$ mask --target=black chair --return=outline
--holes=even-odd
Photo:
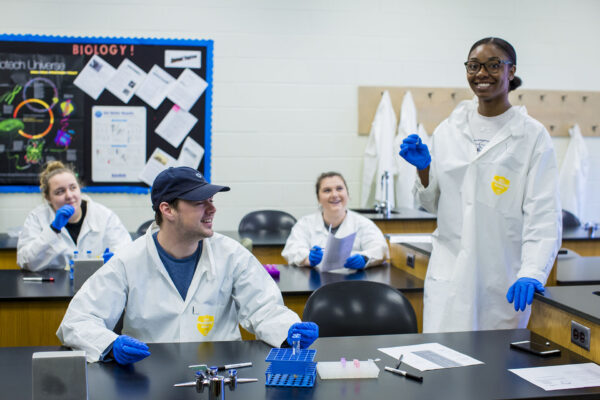
[[[303,320],[317,323],[319,327],[319,336],[322,337],[417,333],[418,329],[416,315],[411,304],[402,293],[388,285],[382,283],[367,281],[345,281],[328,284],[317,289],[308,299],[303,312]]]
[[[147,221],[146,221],[139,226],[136,232],[138,238],[139,237],[145,235],[146,232],[148,228],[154,221],[154,219],[152,219]]]
[[[563,209],[562,211],[562,215],[563,229],[568,228],[575,228],[581,225],[581,223],[577,217],[573,214],[570,212]]]
[[[273,234],[281,234],[288,236],[292,228],[296,222],[296,219],[290,214],[286,212],[277,210],[259,210],[251,212],[244,216],[240,222],[238,229],[240,236],[263,236]]]

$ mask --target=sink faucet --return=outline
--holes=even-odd
[[[375,208],[376,212],[380,213],[386,218],[391,218],[391,210],[392,206],[388,199],[389,199],[389,181],[390,175],[388,171],[384,171],[381,177],[381,185],[382,191],[385,195],[385,200],[380,203],[376,203]]]

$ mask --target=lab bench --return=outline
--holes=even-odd
[[[259,382],[240,384],[232,392],[225,387],[224,399],[325,399],[329,400],[348,399],[428,399],[465,400],[554,398],[595,399],[600,398],[600,387],[550,391],[545,391],[512,373],[508,369],[587,363],[587,359],[564,348],[560,356],[544,358],[510,349],[509,342],[527,340],[545,340],[525,329],[433,334],[415,334],[320,338],[310,347],[316,350],[315,361],[338,361],[342,358],[363,360],[381,358],[377,363],[380,371],[377,379],[357,379],[317,380],[314,387],[293,388],[265,386],[265,374],[268,364],[265,359],[271,348],[261,341],[189,343],[149,343],[151,356],[125,368],[113,362],[87,364],[88,399],[207,399],[209,394],[198,394],[194,387],[175,388],[172,384],[194,380],[194,376],[188,365],[198,364],[219,365],[237,362],[252,362],[252,367],[238,369],[238,378],[257,378]],[[473,366],[418,372],[424,378],[422,384],[385,371],[384,366],[395,366],[398,361],[376,349],[383,347],[410,345],[433,342],[441,344],[483,362]],[[66,350],[58,347],[20,347],[16,348],[0,348],[0,385],[3,397],[14,399],[32,399],[32,352]]]
[[[73,287],[67,271],[59,270],[48,270],[36,273],[20,270],[0,270],[0,346],[19,346],[56,345],[61,344],[55,335],[73,294]],[[282,293],[284,304],[301,316],[307,299],[313,291],[326,284],[347,280],[365,280],[385,283],[400,290],[410,301],[416,313],[420,332],[422,327],[423,281],[387,264],[348,274],[340,274],[329,272],[320,272],[316,269],[281,265],[277,266],[280,271],[280,276],[276,281]],[[55,282],[23,282],[23,276],[53,276]],[[243,339],[252,339],[253,336],[242,330]]]
[[[536,293],[532,305],[532,312],[528,327],[533,331],[573,351],[600,364],[600,285],[579,286],[566,286],[546,287],[544,294]],[[571,320],[590,328],[590,342],[589,351],[571,342]]]

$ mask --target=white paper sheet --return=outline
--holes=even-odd
[[[146,143],[146,107],[118,106],[92,106],[92,180],[98,182],[121,182],[138,181],[138,177],[145,165]]]
[[[174,105],[169,112],[157,127],[155,131],[158,135],[162,137],[174,147],[178,148],[182,141],[186,137],[197,121],[197,118],[190,113],[176,105]]]
[[[192,168],[197,169],[201,161],[202,157],[204,153],[204,148],[190,137],[187,137],[185,140],[179,156],[177,160],[177,166],[187,166]]]
[[[581,364],[573,364],[552,366],[515,369],[509,369],[509,371],[537,386],[547,391],[600,386],[600,366],[594,363],[583,363]]]
[[[140,68],[128,59],[124,59],[119,66],[116,72],[108,82],[106,88],[118,98],[125,103],[128,103],[131,98],[140,84],[146,77],[146,73]]]
[[[201,68],[201,58],[202,52],[194,50],[165,50],[164,56],[165,54],[164,66],[167,68],[190,68],[197,69]]]
[[[201,95],[208,86],[207,82],[198,75],[189,69],[185,69],[171,86],[167,96],[171,101],[187,111],[191,109]]]
[[[396,359],[403,355],[402,363],[408,365],[421,371],[450,368],[481,364],[482,362],[438,343],[428,343],[424,344],[381,348],[377,349]]]
[[[320,266],[321,271],[330,271],[343,268],[346,259],[350,256],[355,238],[357,232],[355,232],[343,238],[337,238],[332,234],[330,232],[324,250],[323,259],[319,266]]]
[[[97,100],[100,95],[105,88],[107,83],[116,72],[115,68],[100,57],[96,55],[94,55],[78,75],[74,82],[74,84],[94,99]]]
[[[172,157],[168,154],[159,148],[155,148],[155,149],[140,175],[139,176],[140,180],[141,180],[150,186],[152,186],[154,180],[159,173],[168,168],[173,166],[177,166],[177,161]]]
[[[158,66],[154,65],[138,88],[135,94],[153,108],[157,109],[166,97],[169,90],[169,85],[175,82],[175,78]]]

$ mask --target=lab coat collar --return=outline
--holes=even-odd
[[[490,150],[510,137],[518,138],[524,135],[525,131],[521,124],[512,123],[512,121],[518,118],[518,114],[528,115],[525,106],[513,106],[513,116],[506,124],[475,157],[475,160],[479,159],[485,155]],[[471,112],[477,112],[478,100],[475,96],[475,99],[462,101],[455,109],[449,118],[449,123],[455,125],[459,132],[466,137],[469,144],[472,139],[468,122],[468,117]]]
[[[151,257],[157,266],[160,273],[169,284],[170,288],[178,294],[178,298],[185,304],[184,308],[188,305],[197,289],[204,274],[206,273],[206,279],[211,280],[215,279],[216,275],[214,257],[212,247],[209,239],[202,240],[203,244],[202,253],[196,267],[192,281],[189,286],[185,301],[179,295],[179,293],[162,262],[152,236],[161,229],[154,221],[145,234],[146,245],[149,250]]]

